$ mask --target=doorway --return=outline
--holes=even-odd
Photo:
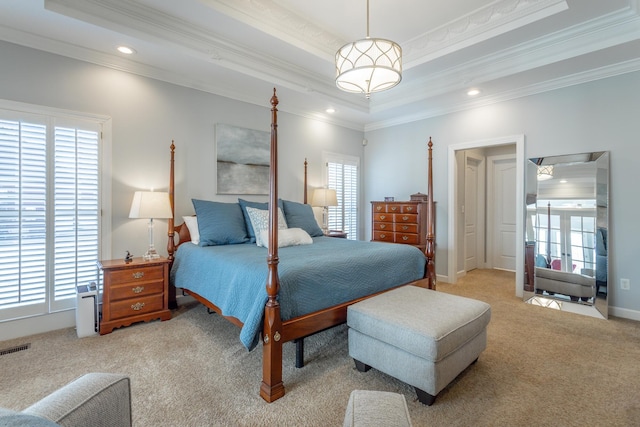
[[[523,235],[524,211],[523,189],[524,175],[524,134],[485,140],[468,142],[449,146],[448,161],[448,183],[449,193],[448,202],[449,240],[451,247],[448,253],[448,283],[457,283],[457,278],[473,268],[494,268],[495,259],[491,253],[512,253],[496,268],[513,269],[517,274],[514,286],[516,295],[522,297],[524,266]],[[509,185],[515,193],[515,201],[497,200],[502,204],[499,209],[495,207],[485,209],[483,203],[489,197],[496,199],[493,195],[485,197],[482,192],[492,192],[488,186]],[[499,210],[500,225],[495,223],[494,219]],[[478,215],[478,211],[486,212],[486,216]],[[504,160],[508,157],[512,158],[509,162]],[[486,169],[487,177],[482,173]]]

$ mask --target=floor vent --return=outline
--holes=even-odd
[[[31,346],[30,342],[26,344],[24,344],[17,346],[0,350],[0,356],[25,350],[29,349]]]

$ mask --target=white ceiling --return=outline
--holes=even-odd
[[[369,100],[363,95],[341,92],[335,85],[334,54],[342,44],[366,37],[366,0],[1,0],[0,5],[0,39],[22,45],[268,107],[273,86],[277,88],[281,110],[360,130],[371,130],[634,71],[640,70],[640,12],[637,0],[370,0],[370,37],[388,38],[400,44],[403,50],[403,80],[396,88],[373,94]],[[121,43],[133,47],[137,54],[125,57],[114,50]],[[469,98],[465,92],[472,86],[482,91],[478,97]],[[332,116],[324,112],[329,106],[337,110]]]

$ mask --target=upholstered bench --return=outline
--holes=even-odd
[[[423,404],[431,405],[438,393],[479,357],[480,353],[486,348],[486,328],[490,320],[491,312],[489,304],[480,301],[413,286],[404,286],[349,306],[347,317],[349,354],[354,360],[358,371],[365,372],[372,367],[415,387],[418,398]]]

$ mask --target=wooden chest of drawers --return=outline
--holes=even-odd
[[[131,263],[126,263],[122,260],[99,261],[98,266],[103,272],[102,313],[100,324],[100,334],[110,333],[114,328],[131,325],[132,323],[157,319],[166,320],[171,319],[171,313],[168,307],[168,271],[169,261],[164,258],[150,261],[146,261],[141,258],[134,258]]]
[[[427,219],[427,202],[413,201],[384,202],[378,201],[372,201],[372,240],[413,245],[424,251],[426,247]]]

